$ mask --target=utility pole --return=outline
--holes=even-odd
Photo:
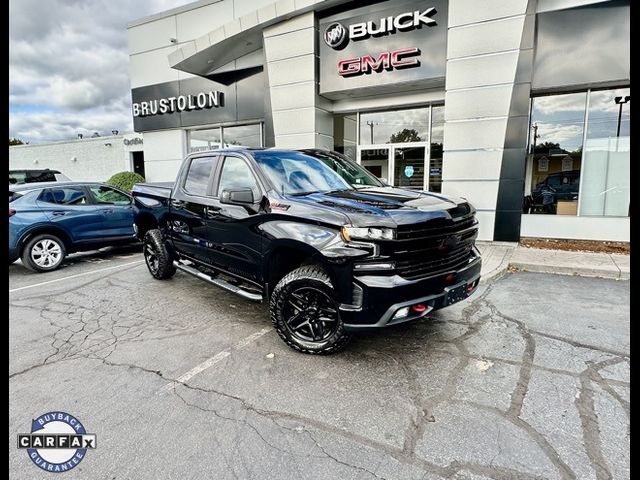
[[[621,122],[622,110],[623,105],[630,101],[630,96],[624,96],[626,97],[619,96],[614,98],[615,103],[619,105],[619,111],[617,123],[617,132],[616,137],[619,137],[620,135]]]
[[[370,143],[373,144],[374,144],[374,125],[377,125],[377,122],[370,121],[366,121],[366,123],[370,128]]]
[[[538,128],[537,122],[532,125],[533,131],[533,140],[532,151],[531,153],[535,155],[535,151],[537,140],[539,137],[538,132],[537,134]]]

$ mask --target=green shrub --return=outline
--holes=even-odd
[[[143,182],[146,180],[142,176],[137,173],[128,171],[125,171],[114,174],[106,183],[122,190],[129,192],[131,192],[134,184],[137,183]]]

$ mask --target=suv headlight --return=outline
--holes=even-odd
[[[341,232],[343,239],[348,242],[352,239],[381,240],[391,240],[395,238],[395,230],[390,228],[368,227],[362,227],[342,226]]]

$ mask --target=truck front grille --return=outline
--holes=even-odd
[[[396,240],[385,243],[380,252],[382,256],[386,256],[396,264],[396,273],[404,278],[412,280],[434,275],[459,268],[468,263],[478,231],[477,222],[473,214],[468,214],[463,216],[451,219],[437,219],[421,224],[415,224],[399,227]]]

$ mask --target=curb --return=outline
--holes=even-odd
[[[561,274],[566,275],[590,277],[602,278],[620,280],[630,280],[630,272],[623,272],[618,269],[605,268],[579,267],[573,267],[517,262],[511,261],[507,267],[523,271],[542,273]]]

